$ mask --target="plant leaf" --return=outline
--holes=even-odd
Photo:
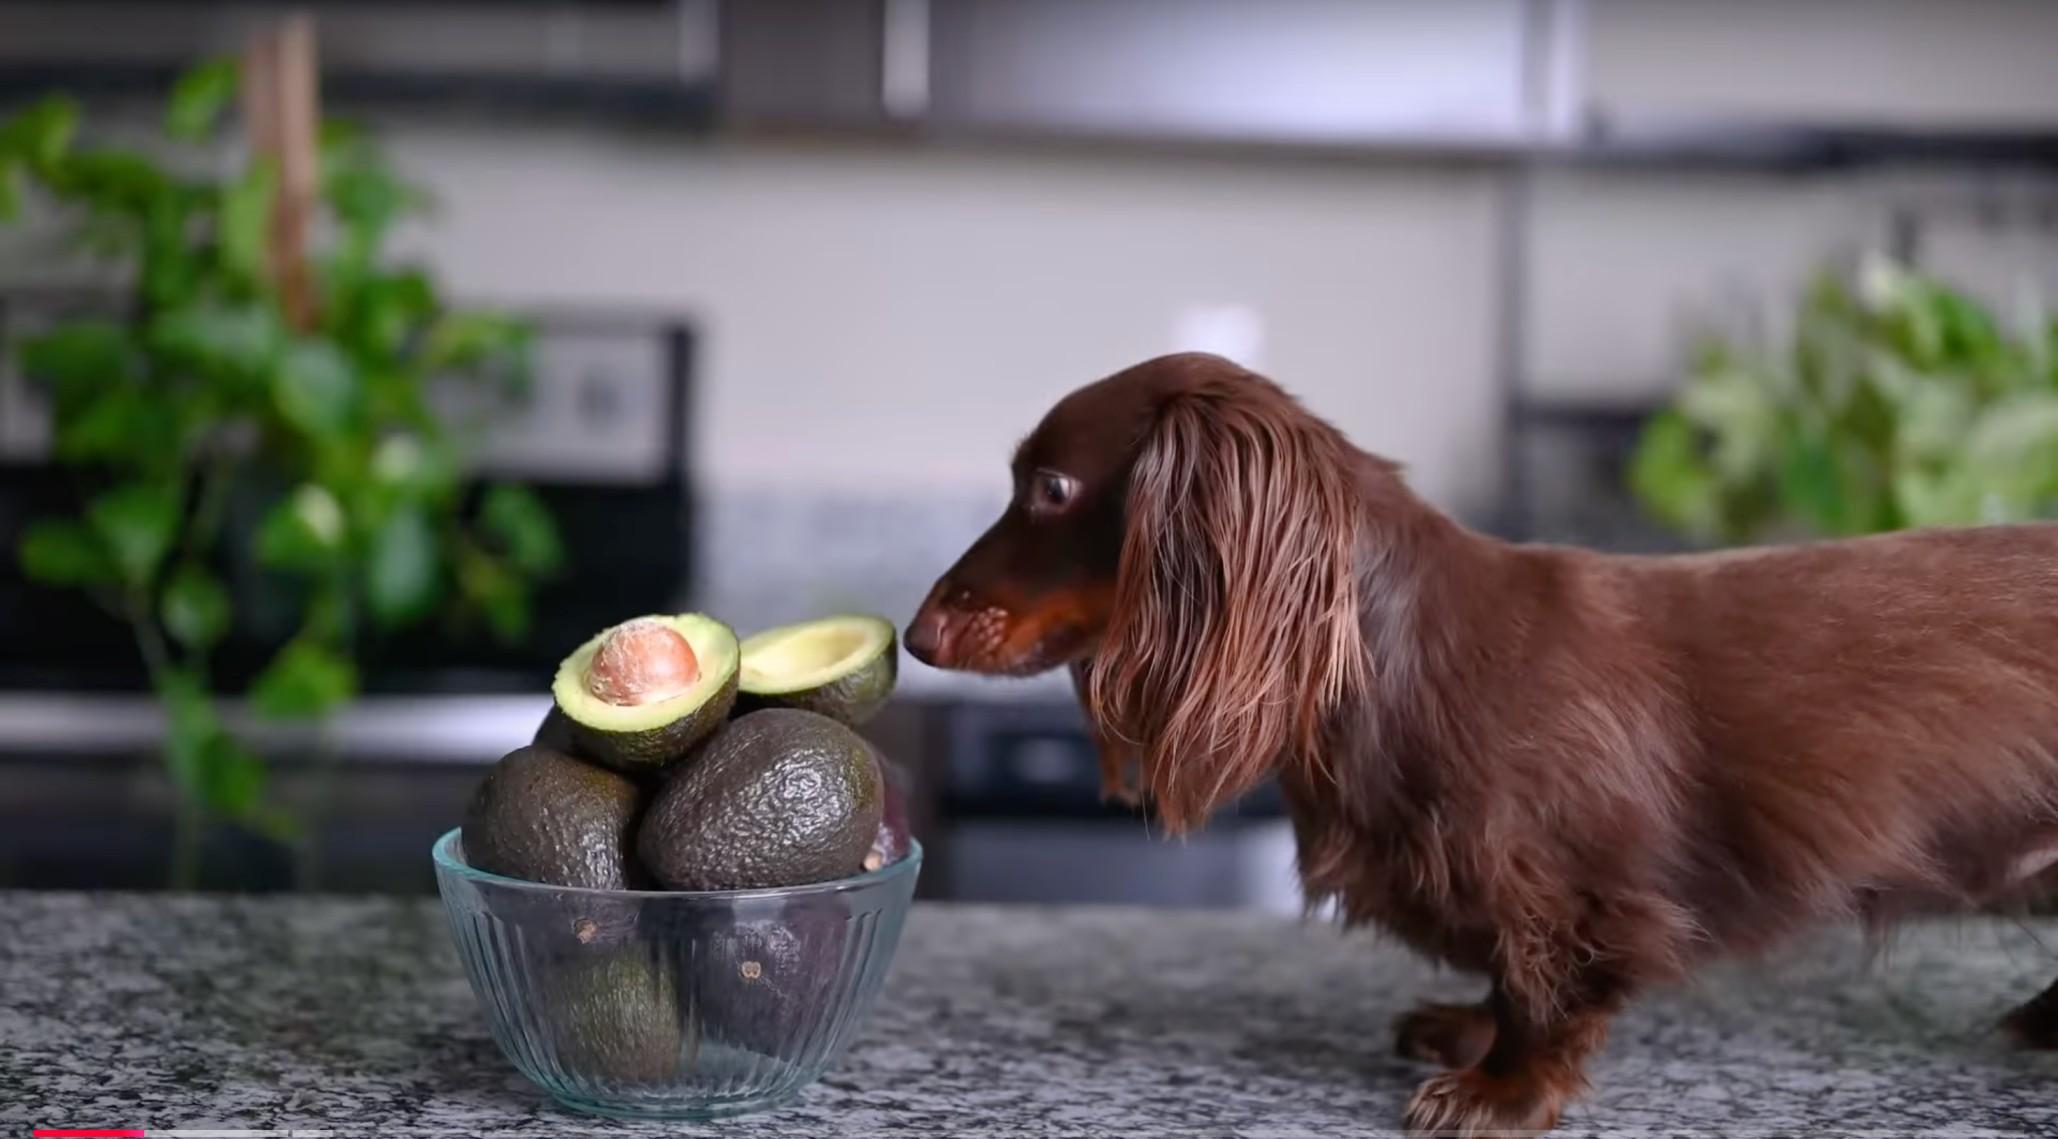
[[[199,303],[165,311],[153,322],[149,332],[151,346],[174,362],[238,387],[270,376],[285,338],[283,328],[273,311],[259,304],[231,305]]]
[[[373,535],[365,573],[367,605],[375,620],[389,628],[419,619],[434,608],[440,593],[439,551],[436,533],[425,511],[409,503],[393,510]]]
[[[275,405],[288,422],[320,440],[339,437],[356,418],[363,404],[362,384],[350,360],[331,341],[307,340],[295,343],[287,350],[274,376],[273,388]]]
[[[345,519],[340,505],[329,490],[317,484],[304,484],[269,509],[260,525],[257,538],[257,553],[260,564],[274,569],[316,571],[329,567],[342,547],[345,528]]]
[[[276,165],[267,159],[254,160],[240,177],[224,186],[220,193],[218,241],[223,268],[245,287],[256,287],[266,280],[270,225],[278,181]]]
[[[157,678],[156,690],[165,707],[167,720],[166,757],[168,772],[173,782],[187,798],[199,804],[207,801],[209,753],[212,741],[223,732],[211,699],[199,676],[190,670],[175,666]]]
[[[342,239],[356,260],[367,263],[394,222],[427,206],[427,194],[399,179],[367,142],[360,136],[344,141],[333,140],[324,150],[324,195],[343,230]]]
[[[167,585],[161,603],[161,617],[166,630],[181,643],[194,650],[204,650],[216,644],[227,631],[231,620],[231,601],[225,588],[204,568],[188,565],[174,574]]]
[[[151,304],[161,309],[187,303],[192,299],[204,268],[188,241],[188,222],[194,207],[192,194],[179,193],[162,195],[151,201],[143,211],[140,273],[144,294]]]
[[[205,747],[203,797],[210,808],[231,818],[246,819],[260,805],[266,781],[264,761],[223,731],[217,731]]]
[[[125,386],[106,392],[77,410],[61,406],[54,447],[58,456],[71,461],[99,461],[147,472],[163,472],[178,456],[180,445],[179,410],[168,401]]]
[[[2058,444],[2058,393],[2031,392],[1994,402],[1985,407],[1971,427],[1965,442],[1965,450],[1970,458],[1989,465],[2017,465],[2037,451]]]
[[[23,534],[17,554],[25,576],[39,583],[56,586],[97,586],[111,584],[118,578],[116,568],[97,535],[81,521],[52,519],[32,523]]]
[[[1790,431],[1790,437],[1782,452],[1778,481],[1782,499],[1792,511],[1823,533],[1841,535],[1849,530],[1849,517],[1852,504],[1847,497],[1835,453],[1821,440]]]
[[[18,164],[4,153],[0,153],[0,222],[10,222],[19,218],[22,192]]]
[[[465,599],[482,613],[495,636],[505,643],[517,643],[528,635],[531,617],[528,590],[523,580],[498,559],[475,551],[461,559],[458,575],[460,589]]]
[[[170,176],[145,154],[124,150],[102,149],[73,152],[50,171],[54,188],[60,193],[80,199],[100,210],[130,217],[140,217],[153,202],[178,189]]]
[[[501,484],[489,488],[484,495],[480,515],[480,526],[496,539],[512,564],[532,576],[543,576],[556,572],[564,562],[564,550],[557,526],[549,510],[533,491],[521,486]]]
[[[227,105],[235,96],[238,86],[238,70],[234,60],[218,59],[205,62],[188,70],[175,83],[166,113],[166,130],[174,139],[197,140],[204,137],[214,129]]]
[[[475,367],[498,357],[512,357],[522,355],[534,335],[529,325],[518,319],[500,314],[481,312],[454,312],[446,314],[431,330],[423,365],[433,372],[445,369]]]
[[[23,372],[30,377],[61,389],[97,391],[128,379],[135,374],[136,357],[130,332],[120,325],[100,320],[73,320],[20,343],[18,358]]]
[[[324,716],[355,696],[357,685],[356,670],[350,661],[322,644],[303,638],[287,643],[255,681],[251,690],[252,708],[260,715],[277,719],[309,719]]]
[[[289,810],[276,806],[259,804],[239,821],[260,835],[280,844],[292,844],[302,835],[300,821]]]
[[[167,712],[166,755],[169,776],[185,797],[219,815],[247,821],[257,815],[265,784],[265,767],[262,759],[244,747],[225,730],[201,676],[193,670],[175,666],[160,675],[155,689]]]
[[[1718,529],[1718,489],[1714,474],[1700,454],[1693,426],[1682,412],[1668,409],[1655,415],[1645,425],[1628,467],[1628,482],[1633,493],[1654,516],[1671,525],[1701,537],[1712,537]]]
[[[180,496],[176,486],[158,483],[132,483],[101,494],[86,507],[87,520],[108,552],[125,583],[134,588],[147,584],[171,546],[180,518]]]
[[[403,499],[433,504],[441,504],[452,500],[460,479],[459,458],[450,444],[441,440],[428,442],[413,433],[400,432],[389,435],[380,441],[371,456],[369,473],[376,484]]]
[[[62,161],[70,148],[78,120],[78,106],[72,99],[52,95],[34,103],[0,128],[0,151],[10,151],[21,157],[33,170],[46,175]]]
[[[364,359],[386,359],[401,353],[417,330],[436,313],[439,303],[432,284],[419,270],[368,276],[358,282],[353,294],[355,303],[349,327],[344,331]]]

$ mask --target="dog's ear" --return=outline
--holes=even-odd
[[[1322,724],[1340,701],[1361,688],[1367,667],[1360,636],[1354,566],[1359,524],[1350,449],[1338,434],[1268,382],[1253,377],[1175,395],[1161,408],[1131,471],[1116,592],[1109,626],[1080,679],[1110,794],[1127,794],[1133,778],[1154,802],[1160,821],[1175,834],[1203,822],[1212,810],[1245,792],[1281,762],[1318,763]]]

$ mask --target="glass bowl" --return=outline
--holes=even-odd
[[[625,1118],[708,1119],[764,1109],[790,1101],[834,1062],[864,1021],[890,967],[923,856],[918,842],[894,864],[846,879],[789,888],[701,892],[601,890],[552,886],[501,877],[466,865],[459,830],[451,830],[432,849],[440,894],[467,975],[499,1047],[518,1070],[564,1105],[585,1112]]]

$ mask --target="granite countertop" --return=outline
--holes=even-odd
[[[0,1121],[10,1135],[35,1127],[322,1128],[338,1135],[894,1134],[1335,1136],[1388,1134],[1422,1069],[1388,1055],[1388,1021],[1414,999],[1470,997],[1474,988],[1370,936],[1243,913],[917,906],[878,1012],[845,1059],[790,1108],[698,1127],[614,1123],[565,1113],[524,1082],[495,1050],[457,964],[435,900],[137,896],[9,893],[0,900]],[[2058,922],[1909,927],[1876,963],[1853,934],[1830,935],[1763,967],[1719,967],[1694,988],[1652,996],[1624,1016],[1594,1073],[1598,1091],[1569,1112],[1561,1134],[2058,1134],[2058,1055],[2010,1052],[1985,1026],[2058,972]]]

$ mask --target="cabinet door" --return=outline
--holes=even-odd
[[[1336,142],[1426,137],[1506,141],[1522,130],[1525,113],[1525,6],[1515,0],[1270,0],[1051,0],[1030,4],[1001,0],[938,0],[933,6],[933,112],[940,121],[962,125],[1072,132]]]

